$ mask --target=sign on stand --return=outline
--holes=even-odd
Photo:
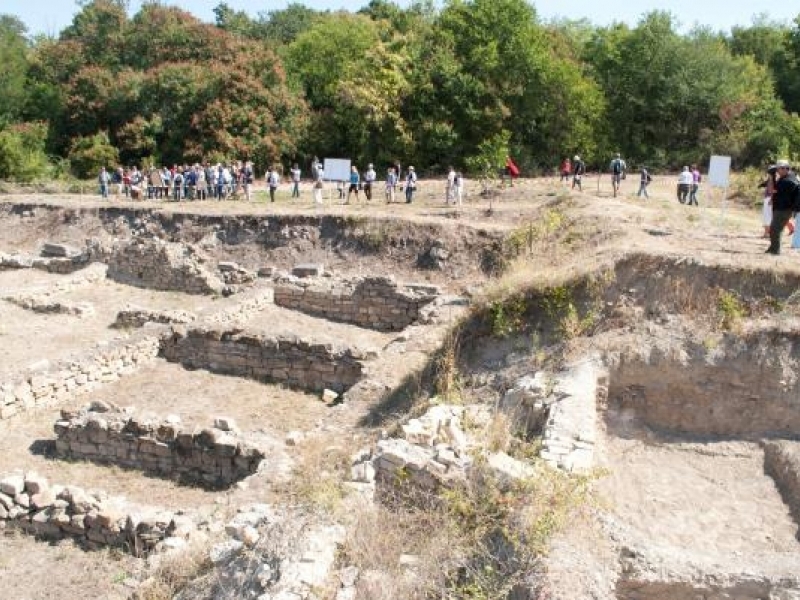
[[[722,156],[712,155],[710,159],[708,175],[708,180],[710,185],[722,189],[722,196],[720,206],[720,224],[724,224],[727,197],[727,193],[729,185],[731,158],[730,156]]]

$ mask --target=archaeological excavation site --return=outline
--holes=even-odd
[[[80,197],[3,196],[0,212],[0,586],[5,598],[356,600],[800,600],[800,264],[791,253],[765,260],[755,213],[733,208],[723,223],[706,212],[700,227],[671,205],[552,192],[552,184],[529,180],[505,192],[489,209],[477,201],[458,212],[424,200],[400,215],[383,206],[314,208],[214,203],[104,203]],[[597,214],[600,200],[615,214]]]

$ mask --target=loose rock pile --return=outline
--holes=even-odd
[[[171,335],[162,338],[162,354],[167,360],[180,363],[191,368],[203,368],[215,372],[286,384],[293,387],[314,391],[322,391],[327,388],[339,392],[345,391],[359,380],[364,368],[363,361],[372,357],[372,353],[351,348],[346,348],[290,336],[274,337],[256,332],[244,332],[236,327],[232,329],[204,327],[191,328],[173,327]]]
[[[435,300],[440,292],[435,286],[415,285],[399,285],[390,277],[365,277],[338,281],[324,278],[303,279],[286,275],[276,281],[275,301],[277,305],[333,320],[355,324],[364,327],[385,331],[400,331],[419,319],[421,308]]]
[[[120,410],[106,403],[96,403],[78,412],[62,411],[62,418],[53,425],[56,436],[56,452],[59,457],[69,459],[81,459],[139,469],[162,476],[209,487],[225,487],[256,472],[265,454],[243,440],[230,419],[217,418],[214,427],[193,431],[183,429],[177,415],[161,419],[147,415],[135,416],[130,409]]]
[[[123,548],[138,556],[143,555],[157,548],[165,539],[176,537],[182,542],[194,528],[191,519],[174,513],[130,506],[123,498],[109,496],[103,492],[87,491],[79,487],[51,484],[44,478],[34,473],[21,474],[17,473],[0,478],[0,524],[19,528],[34,535],[48,539],[59,539],[72,536],[91,549],[107,546]],[[173,548],[180,543],[167,544]]]

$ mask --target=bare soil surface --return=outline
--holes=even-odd
[[[757,444],[737,442],[667,444],[609,438],[603,456],[610,473],[599,481],[599,490],[608,499],[610,511],[621,525],[620,532],[629,548],[646,556],[653,564],[692,565],[693,569],[708,573],[741,573],[753,569],[752,556],[760,556],[758,570],[773,562],[780,575],[793,574],[800,551],[800,543],[795,536],[796,526],[772,479],[764,473],[764,453]]]

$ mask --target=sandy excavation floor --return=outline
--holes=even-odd
[[[679,566],[710,573],[721,572],[739,573],[766,570],[792,574],[800,556],[800,544],[796,537],[797,528],[771,477],[765,474],[763,452],[758,445],[744,442],[694,443],[662,444],[612,438],[606,440],[606,451],[602,457],[609,474],[599,480],[599,488],[617,522],[624,544],[643,554],[648,561],[666,568]]]
[[[216,305],[210,298],[173,292],[163,292],[131,287],[103,279],[71,290],[51,294],[47,300],[68,303],[90,303],[95,311],[87,315],[47,314],[27,310],[5,301],[0,302],[0,381],[12,379],[15,373],[45,358],[51,363],[90,351],[98,344],[127,337],[128,333],[111,327],[119,311],[130,305],[149,309],[198,311]],[[30,285],[40,279],[29,274],[34,269],[2,272],[2,295],[26,294],[46,290],[50,285]],[[45,282],[55,284],[59,278],[70,277],[48,275]]]

